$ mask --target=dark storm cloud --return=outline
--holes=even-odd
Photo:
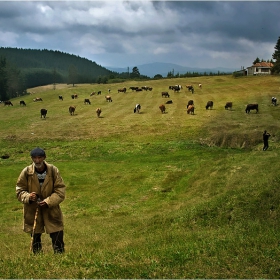
[[[105,66],[116,66],[133,65],[159,61],[181,64],[202,67],[206,63],[217,66],[232,67],[251,63],[257,56],[266,59],[270,59],[276,42],[280,34],[280,22],[279,18],[280,2],[210,1],[146,1],[41,1],[0,1],[0,45],[6,47],[34,48],[39,49],[54,49],[85,57]]]

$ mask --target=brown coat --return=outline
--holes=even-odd
[[[62,212],[59,205],[65,198],[65,189],[66,187],[57,167],[54,166],[45,162],[47,169],[47,173],[42,187],[41,188],[33,164],[24,168],[18,178],[16,188],[17,199],[25,205],[23,205],[24,215],[24,221],[23,230],[28,233],[32,233],[37,203],[35,202],[30,202],[29,197],[31,192],[36,192],[42,200],[43,200],[47,203],[48,207],[39,207],[39,211],[36,226],[35,233],[42,233],[44,232],[51,233],[63,230],[63,219]]]

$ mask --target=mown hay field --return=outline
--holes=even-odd
[[[280,278],[279,259],[280,226],[279,222],[280,178],[278,169],[279,157],[279,130],[280,106],[271,106],[271,96],[280,97],[280,78],[276,76],[234,78],[230,76],[184,78],[147,81],[131,81],[119,84],[96,85],[59,85],[28,89],[32,94],[11,100],[14,106],[0,106],[0,156],[9,155],[6,159],[0,158],[0,175],[1,195],[0,219],[1,225],[0,278],[147,278]],[[22,232],[22,206],[15,198],[15,184],[20,171],[31,162],[29,152],[35,145],[46,149],[48,162],[55,164],[59,169],[67,186],[66,199],[61,205],[64,214],[66,253],[62,255],[53,255],[49,235],[43,235],[44,254],[35,257],[29,253],[30,237]],[[272,134],[267,152],[262,151],[262,135],[264,128]],[[247,103],[259,103],[259,112],[244,113]],[[153,91],[134,92],[128,89],[132,86],[151,86]],[[190,99],[194,100],[195,115],[186,114],[186,106]],[[178,94],[168,89],[169,85],[181,84],[184,88]],[[166,113],[162,114],[158,107],[170,99],[174,102],[166,105]],[[40,117],[40,108],[48,109],[46,120]],[[193,84],[195,90],[194,95],[186,89],[185,84]],[[214,103],[213,110],[206,110],[205,105],[211,99]],[[233,110],[225,110],[224,106],[227,101],[233,102]],[[113,102],[106,102],[105,97],[109,88]],[[132,112],[138,102],[142,107],[139,114]],[[75,114],[71,116],[68,111],[70,105],[76,106]],[[169,91],[170,98],[161,97],[161,91]],[[101,117],[97,117],[95,111],[99,106],[102,110]],[[91,92],[100,90],[102,95],[89,96]],[[127,93],[118,93],[118,88],[128,88]],[[32,102],[35,97],[41,97],[43,102]],[[85,98],[90,98],[91,105],[83,103]],[[19,100],[24,100],[27,106],[19,106]],[[78,99],[72,99],[71,94],[78,94]],[[64,96],[64,101],[59,101],[58,95]]]

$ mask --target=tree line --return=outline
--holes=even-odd
[[[43,49],[43,50],[12,48],[8,48],[0,47],[0,100],[7,100],[19,96],[27,94],[27,89],[48,84],[65,83],[74,85],[81,83],[101,83],[105,84],[111,82],[122,82],[129,79],[138,80],[148,80],[152,78],[144,75],[141,75],[137,67],[133,67],[132,72],[127,72],[119,73],[111,71],[85,58],[57,51]],[[274,49],[276,49],[272,55],[273,60],[267,61],[273,63],[272,74],[280,74],[280,37],[279,37]],[[174,71],[169,71],[166,78],[178,78],[219,75],[229,74],[227,73],[208,73],[188,72],[184,74],[174,74]],[[153,79],[160,79],[164,78],[161,74],[156,74]],[[253,63],[254,64],[262,61],[257,57]]]

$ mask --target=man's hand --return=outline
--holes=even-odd
[[[35,192],[34,192],[30,193],[30,195],[29,200],[32,201],[37,201],[37,196]]]
[[[41,201],[38,203],[40,207],[48,207],[48,205],[45,201]]]

